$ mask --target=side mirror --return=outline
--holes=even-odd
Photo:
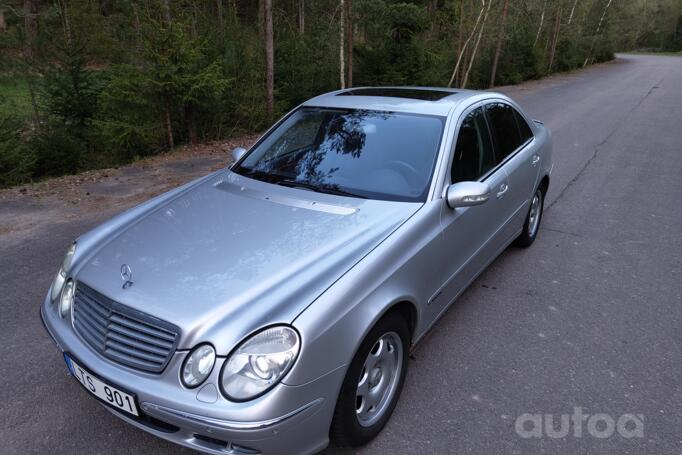
[[[481,182],[459,182],[448,186],[446,196],[447,202],[450,208],[466,207],[479,205],[484,203],[489,199],[491,192],[489,184]]]
[[[241,159],[246,153],[247,151],[245,148],[241,147],[237,147],[232,150],[232,156],[235,163]]]

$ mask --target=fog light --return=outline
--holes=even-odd
[[[74,296],[74,284],[73,280],[69,279],[65,284],[62,290],[61,297],[59,305],[59,313],[62,318],[67,317],[70,313],[73,304]]]

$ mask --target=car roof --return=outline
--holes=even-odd
[[[436,87],[357,87],[328,93],[315,97],[303,103],[304,106],[391,111],[428,115],[447,116],[450,111],[462,101],[477,95],[486,94],[490,95],[490,92]]]

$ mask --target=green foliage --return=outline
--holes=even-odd
[[[27,143],[22,137],[21,122],[15,117],[0,112],[0,187],[15,185],[29,180],[33,174],[35,162],[35,157]]]
[[[32,40],[33,58],[21,57],[28,41],[21,1],[4,10],[8,30],[0,33],[0,185],[9,185],[48,176],[122,163],[196,140],[223,139],[239,133],[261,131],[267,127],[263,17],[256,1],[236,0],[213,2],[172,1],[167,16],[163,0],[71,0],[67,2],[40,2],[38,35]],[[597,0],[583,1],[511,0],[506,26],[502,27],[502,0],[493,0],[488,15],[473,29],[482,7],[480,0],[353,0],[353,85],[447,85],[460,55],[462,60],[453,86],[462,86],[466,72],[466,88],[488,88],[499,37],[500,49],[495,85],[513,84],[612,58],[614,50],[629,49],[682,50],[682,0]],[[275,114],[280,115],[312,96],[340,88],[340,0],[306,0],[304,21],[300,21],[299,0],[274,2]],[[556,48],[552,53],[556,17],[561,18]]]
[[[83,42],[74,38],[62,48],[58,50],[59,64],[47,67],[44,74],[39,95],[42,115],[41,121],[29,142],[37,157],[34,170],[35,175],[59,175],[94,166],[100,159],[94,152],[97,142],[97,133],[92,126],[92,121],[98,110],[98,99],[107,79],[101,72],[87,69]]]

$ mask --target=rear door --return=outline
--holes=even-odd
[[[532,131],[521,114],[509,104],[500,100],[494,100],[486,103],[486,113],[490,126],[495,146],[496,161],[498,166],[502,166],[507,173],[509,186],[501,210],[506,221],[505,232],[506,240],[510,241],[518,235],[522,229],[528,209],[530,198],[534,191],[540,167],[539,163],[540,159],[537,143],[534,139]]]

